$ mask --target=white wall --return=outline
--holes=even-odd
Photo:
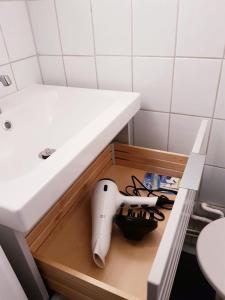
[[[134,138],[135,144],[160,149],[185,153],[190,151],[196,131],[201,119],[210,119],[209,141],[207,147],[207,165],[204,172],[202,189],[199,198],[225,206],[225,55],[225,0],[65,0],[40,0],[28,2],[43,76],[45,83],[85,87],[137,91],[142,93],[142,109],[134,119]]]
[[[13,85],[4,88],[0,82],[0,98],[25,87],[33,83],[41,83],[42,81],[40,70],[37,57],[35,45],[28,13],[27,6],[25,1],[0,1],[0,75],[9,75]]]

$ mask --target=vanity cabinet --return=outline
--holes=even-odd
[[[205,160],[204,150],[204,143],[206,132],[207,122],[203,121],[199,129],[192,151],[189,156],[179,154],[122,144],[110,144],[82,174],[25,238],[47,287],[71,299],[82,300],[93,299],[97,300],[114,299],[149,299],[154,300],[163,299],[169,299],[169,297],[183,244],[188,223],[200,184]],[[162,210],[167,218],[162,222],[158,222],[158,228],[150,233],[140,242],[132,242],[125,240],[118,228],[113,228],[110,250],[106,259],[106,265],[104,269],[97,268],[92,259],[91,246],[91,224],[90,201],[95,183],[101,178],[112,178],[121,190],[131,183],[131,174],[143,180],[145,171],[182,178],[177,196],[171,196],[175,201],[172,211]]]

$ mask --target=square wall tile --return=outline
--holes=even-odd
[[[207,164],[208,164],[225,168],[225,120],[215,120],[214,118],[209,143],[207,157]]]
[[[221,61],[216,59],[199,59],[181,58],[177,58],[175,64],[174,82],[173,89],[172,108],[172,112],[184,114],[194,115],[208,117],[212,116],[215,100],[220,71]]]
[[[142,109],[150,110],[154,110],[166,112],[169,112],[170,108],[171,94],[172,85],[173,63],[173,58],[161,58],[139,57],[133,57],[133,85],[134,91],[141,93],[142,104],[141,105]]]
[[[131,0],[92,0],[93,15],[95,37],[96,55],[131,55]]]
[[[68,0],[64,1],[60,0],[56,0],[57,11],[62,45],[63,50],[63,54],[70,55],[93,55],[94,51],[93,44],[93,37],[92,28],[91,13],[90,0]]]
[[[32,25],[36,42],[38,54],[61,54],[61,49],[58,29],[57,24],[56,14],[54,0],[48,0],[42,1],[28,1],[28,5],[31,17]]]
[[[150,0],[133,0],[133,49],[134,55],[141,55],[170,56],[174,55],[175,45],[176,26],[177,12],[177,0]]]
[[[73,86],[87,88],[97,88],[96,72],[95,65],[94,57],[79,57],[65,56],[64,59],[66,72],[67,82],[69,86]]]
[[[9,86],[3,86],[0,82],[0,98],[17,91],[14,79],[10,65],[8,64],[9,65],[0,66],[0,74],[4,75],[8,75],[10,78],[12,82],[13,83]]]
[[[24,59],[24,60],[13,63],[12,66],[13,71],[17,85],[18,89],[21,89],[26,87],[32,84],[37,83],[41,84],[42,82],[40,70],[38,63],[37,57],[32,57],[30,58]]]
[[[165,113],[152,112],[140,110],[134,117],[134,144],[140,146],[158,149],[167,150],[168,131],[169,119],[169,114]]]
[[[225,119],[225,60],[223,60],[223,66],[222,70],[221,79],[220,81],[218,93],[216,106],[215,113],[214,117],[217,118]]]
[[[177,47],[176,54],[180,56],[209,57],[222,57],[224,49],[225,25],[225,19],[224,15],[225,9],[225,0],[218,0],[214,1],[210,0],[180,0],[179,17],[178,26],[177,43]]]
[[[217,205],[223,207],[225,207],[225,176],[225,169],[208,166],[206,165],[204,168],[203,176],[202,178],[202,182],[199,195],[199,201],[204,202],[206,202],[213,205]]]
[[[4,41],[3,36],[1,30],[1,26],[0,28],[0,65],[8,63],[9,59],[8,61],[8,56]]]
[[[195,139],[197,135],[199,127],[200,127],[201,121],[203,118],[184,115],[171,114],[170,124],[169,141],[169,145],[168,150],[172,152],[180,153],[185,154],[190,154],[191,151],[194,145]],[[203,151],[205,151],[207,144],[209,132],[209,128],[210,126],[208,124],[208,128],[207,135],[205,141],[204,148],[203,146]]]
[[[131,91],[132,89],[131,77],[132,79],[131,71],[131,57],[105,56],[98,56],[96,57],[97,65],[97,69],[99,85],[99,88],[104,89],[118,90]]]
[[[56,85],[66,85],[65,73],[63,64],[63,60],[62,56],[41,56],[39,57],[40,63],[43,79],[45,84]]]
[[[31,28],[27,12],[25,1],[0,1],[0,24],[2,27],[3,32],[6,42],[7,48],[9,53],[9,57],[11,61],[31,56],[36,54]]]
[[[118,142],[128,144],[129,142],[129,140],[128,135],[129,137],[128,125],[126,125],[119,133],[114,139],[113,142]]]

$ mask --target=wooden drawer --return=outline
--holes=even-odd
[[[189,157],[183,155],[120,144],[114,144],[107,147],[80,177],[74,183],[28,235],[26,239],[41,273],[48,287],[64,295],[70,299],[94,299],[98,300],[113,299],[168,299],[176,270],[189,218],[192,211],[194,199],[200,183],[204,162],[204,156],[193,152]],[[98,269],[92,261],[91,244],[91,225],[90,200],[94,185],[98,179],[105,177],[114,179],[120,189],[131,183],[131,175],[135,175],[142,180],[146,171],[155,172],[159,174],[182,177],[181,186],[175,200],[172,212],[165,210],[166,220],[159,223],[157,229],[148,235],[140,242],[129,242],[125,240],[117,228],[113,228],[110,251],[107,256],[105,269]],[[201,141],[197,138],[195,148],[200,150],[203,140],[203,135]]]

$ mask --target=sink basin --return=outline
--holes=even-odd
[[[18,231],[25,232],[29,231],[94,159],[128,122],[140,108],[140,97],[138,93],[123,92],[40,85],[34,85],[19,92],[2,99],[0,105],[2,112],[0,116],[0,137],[1,141],[0,154],[0,224],[7,226]],[[49,153],[44,160],[40,153]]]

